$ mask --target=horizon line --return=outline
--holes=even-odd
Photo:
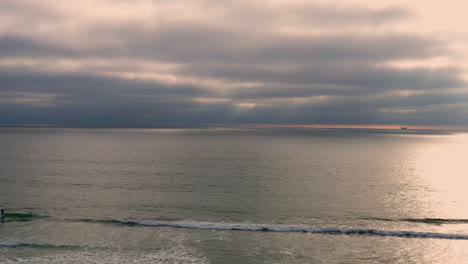
[[[50,124],[0,124],[0,128],[12,127],[37,128],[41,127],[46,128],[132,128],[141,129],[146,128],[150,129],[173,128],[219,128],[223,127],[240,128],[303,128],[326,129],[360,129],[395,130],[440,130],[455,131],[468,132],[468,126],[448,126],[426,125],[399,125],[377,124],[261,124],[258,123],[254,124],[218,124],[194,126],[155,126],[147,125],[137,126],[119,125],[89,126]]]

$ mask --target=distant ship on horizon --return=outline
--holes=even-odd
[[[399,129],[403,130],[407,130],[409,128],[405,127],[402,127]]]

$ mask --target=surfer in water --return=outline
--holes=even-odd
[[[5,214],[4,209],[0,209],[0,213],[1,223],[3,223],[5,216]]]

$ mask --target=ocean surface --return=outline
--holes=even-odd
[[[276,129],[84,129],[60,128],[0,128],[0,206],[7,211],[0,226],[0,263],[225,263],[241,264],[256,263],[281,264],[306,263],[468,263],[468,134],[406,130]]]

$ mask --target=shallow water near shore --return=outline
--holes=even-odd
[[[54,128],[0,128],[0,206],[7,210],[0,227],[0,263],[299,263],[463,263],[468,261],[468,202],[466,174],[468,170],[468,134],[427,131],[284,129],[88,129]]]

